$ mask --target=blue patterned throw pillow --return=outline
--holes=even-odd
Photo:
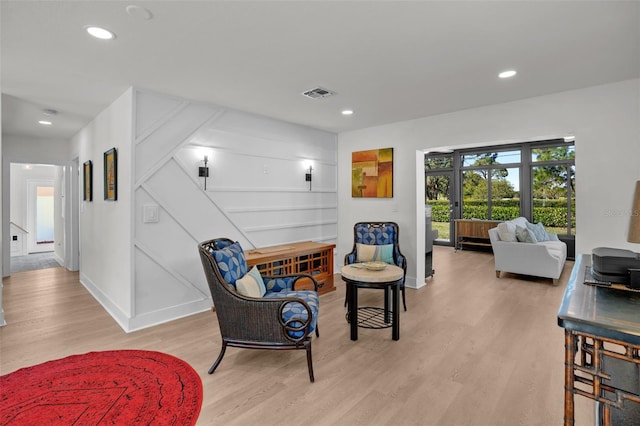
[[[232,285],[235,285],[236,280],[244,276],[248,270],[245,257],[242,249],[239,243],[236,242],[222,249],[213,251],[213,255],[218,267],[226,282]]]

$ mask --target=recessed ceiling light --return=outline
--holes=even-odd
[[[47,126],[52,125],[52,122],[51,121],[43,120],[39,120],[38,123],[42,125],[46,125]]]
[[[115,38],[115,34],[109,30],[105,29],[105,28],[94,26],[86,26],[85,29],[90,35],[96,38],[104,40],[110,40],[114,38]]]
[[[503,79],[512,77],[516,75],[517,73],[517,71],[513,70],[507,70],[502,72],[498,75],[498,77]]]
[[[341,112],[343,116],[344,115],[351,115],[355,112],[354,111],[349,109],[346,109]]]

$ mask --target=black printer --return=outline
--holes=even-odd
[[[599,247],[592,250],[592,274],[594,278],[600,281],[625,284],[629,287],[636,289],[640,289],[640,253],[636,253],[629,250],[603,247]]]

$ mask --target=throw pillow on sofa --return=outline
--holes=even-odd
[[[527,223],[527,227],[531,233],[533,233],[537,242],[547,241],[549,240],[549,236],[542,223],[538,222],[537,224]]]
[[[516,226],[516,237],[518,242],[533,243],[537,243],[537,240],[533,232],[528,229],[528,227],[526,227]]]
[[[517,242],[516,231],[516,225],[511,222],[503,222],[498,224],[497,229],[500,240],[506,242]]]

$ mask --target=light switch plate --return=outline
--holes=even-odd
[[[159,220],[159,209],[158,205],[147,204],[149,205],[143,205],[143,223],[157,223]]]

